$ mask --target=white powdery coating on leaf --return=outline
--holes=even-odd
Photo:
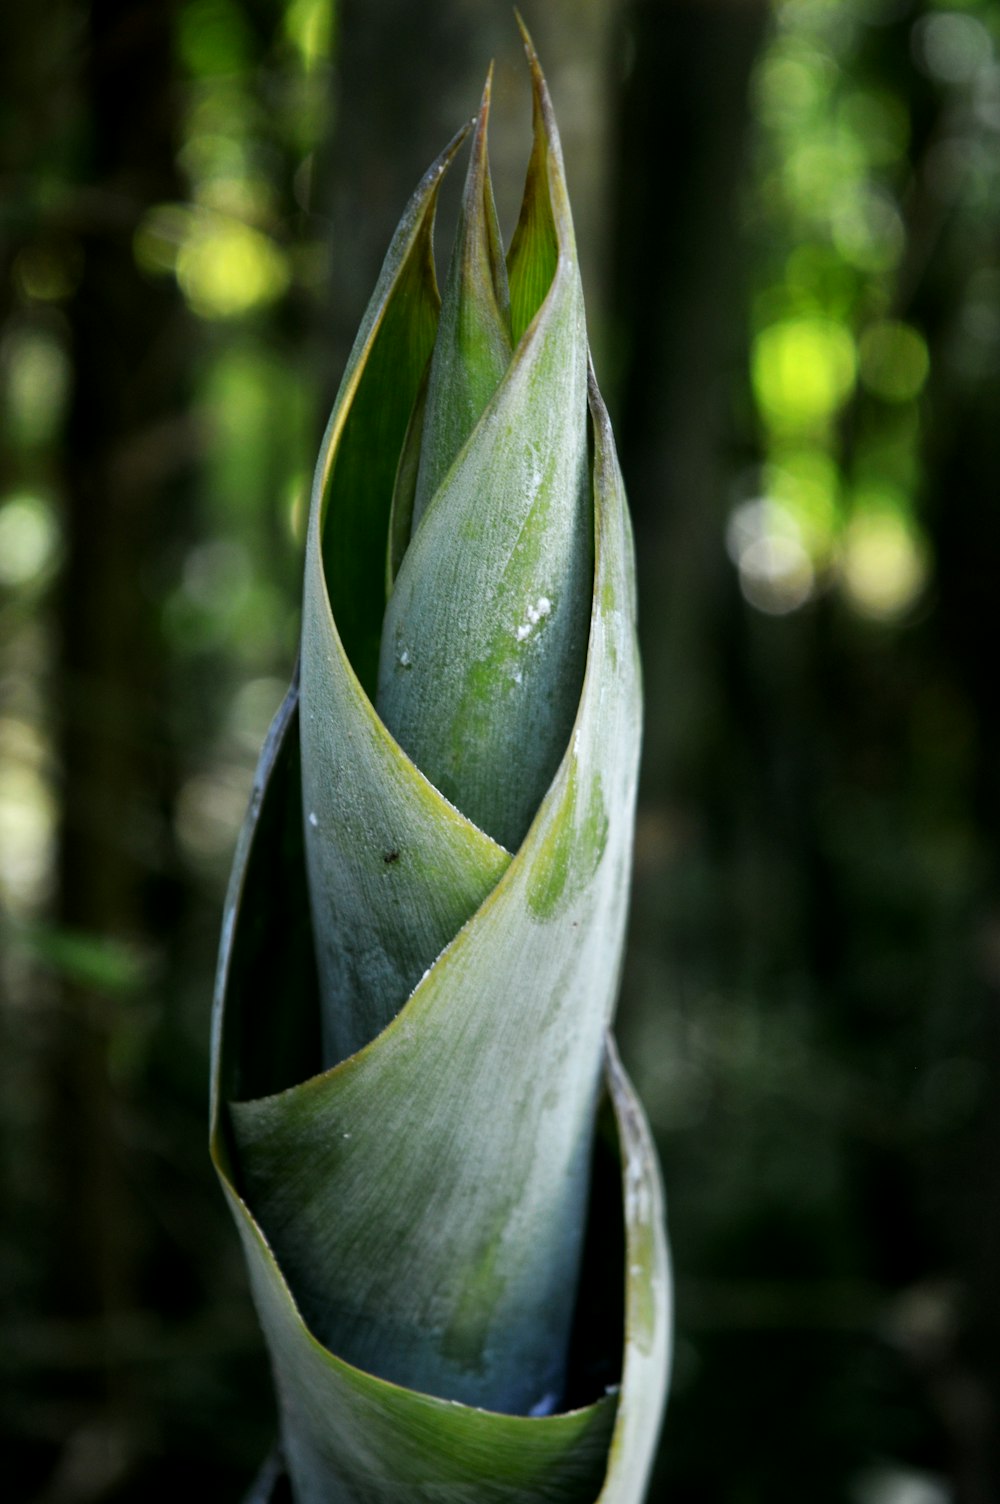
[[[518,626],[515,631],[515,636],[518,641],[524,641],[541,620],[550,615],[552,610],[552,603],[549,597],[542,595],[534,605],[528,605],[526,612],[526,621]]]

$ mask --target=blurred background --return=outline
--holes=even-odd
[[[632,925],[620,1017],[622,1046],[658,1134],[668,1187],[679,1307],[675,1380],[650,1504],[988,1504],[1000,1497],[996,1406],[1000,1400],[1000,705],[995,614],[1000,563],[1000,7],[981,0],[524,0],[559,115],[585,273],[595,361],[614,419],[637,529],[647,721]],[[274,1434],[269,1382],[236,1243],[205,1149],[209,1009],[221,900],[258,750],[295,658],[303,523],[311,468],[341,367],[395,221],[424,167],[476,106],[488,58],[497,57],[493,151],[502,224],[513,227],[529,140],[528,84],[508,0],[18,0],[4,9],[0,62],[0,1196],[0,1411],[6,1496],[38,1504],[173,1499],[179,1486],[236,1502]]]

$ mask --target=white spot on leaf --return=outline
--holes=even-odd
[[[517,641],[524,641],[538,624],[552,612],[552,601],[546,596],[542,594],[533,605],[529,604],[526,610],[526,620],[515,628],[515,636]]]

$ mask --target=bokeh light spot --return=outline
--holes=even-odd
[[[182,61],[193,74],[204,77],[221,76],[244,71],[253,46],[252,39],[247,22],[239,7],[230,0],[189,0],[180,10],[178,21],[178,45]]]
[[[31,584],[46,572],[56,553],[59,540],[58,526],[51,509],[43,499],[30,493],[16,493],[0,502],[0,584],[10,587]]]
[[[13,272],[15,282],[24,297],[41,302],[58,302],[70,296],[78,284],[82,267],[82,253],[74,243],[57,248],[45,245],[29,245],[20,250],[14,260]]]
[[[331,0],[291,0],[285,15],[285,28],[286,34],[299,53],[303,64],[307,72],[329,57],[332,49],[333,31],[333,11]]]
[[[841,565],[842,584],[850,604],[861,614],[877,620],[890,621],[903,616],[916,602],[926,585],[929,573],[929,554],[926,543],[902,502],[887,491],[872,491],[855,496],[854,511],[845,533]]]
[[[898,321],[886,320],[871,324],[863,333],[859,342],[859,370],[862,383],[872,393],[890,402],[905,402],[914,399],[922,389],[929,373],[930,359],[926,343],[922,335],[910,325]]]
[[[988,31],[976,17],[951,11],[945,11],[919,19],[913,29],[914,52],[917,60],[929,75],[945,83],[964,84],[992,57],[992,43]]]
[[[180,788],[176,802],[174,820],[175,831],[186,855],[195,863],[227,862],[243,819],[252,781],[252,770],[238,766],[220,766],[211,771],[192,776]]]
[[[726,538],[727,550],[738,569],[741,592],[750,605],[768,614],[785,615],[803,605],[811,597],[814,581],[814,571],[797,522],[790,511],[772,498],[765,497],[743,502],[733,510],[727,529]]]
[[[23,329],[12,334],[4,341],[2,353],[5,381],[6,428],[11,439],[26,447],[40,446],[52,440],[61,422],[69,392],[70,370],[65,350],[53,335],[36,329]]]
[[[290,282],[289,260],[275,243],[262,233],[241,222],[206,214],[196,216],[190,233],[177,254],[176,273],[179,285],[193,311],[201,317],[212,320],[236,317],[275,301],[284,293]]]
[[[890,166],[902,159],[908,146],[910,131],[909,113],[903,100],[887,91],[858,88],[849,93],[841,102],[838,112],[839,122],[861,145],[869,162],[876,166]]]
[[[815,567],[827,564],[834,550],[839,526],[840,471],[828,454],[819,448],[808,448],[780,453],[764,470],[765,490],[794,518],[801,541]]]
[[[796,128],[803,119],[822,108],[836,81],[837,70],[831,59],[811,49],[796,47],[776,50],[765,58],[757,70],[754,82],[754,89],[761,117],[776,127]]]
[[[262,676],[247,680],[234,695],[230,703],[226,718],[227,729],[242,752],[255,757],[265,738],[271,722],[287,691],[287,685],[284,680],[269,676]]]
[[[816,314],[836,320],[852,308],[857,294],[858,273],[827,245],[805,242],[795,246],[786,261],[783,294],[794,310],[803,313]]]
[[[860,143],[845,132],[828,131],[823,135],[805,131],[797,144],[791,147],[784,165],[784,181],[789,202],[797,212],[819,223],[828,216],[832,185],[841,185],[852,190],[863,181],[868,164]]]
[[[863,271],[876,273],[890,270],[898,264],[905,247],[905,229],[898,208],[888,193],[870,184],[847,183],[834,196],[831,213],[830,230],[835,247],[845,261]]]
[[[190,230],[193,216],[190,208],[177,204],[160,204],[150,210],[140,222],[133,239],[133,252],[137,265],[144,271],[156,274],[171,274],[175,271],[180,250]]]
[[[752,382],[758,403],[769,422],[780,428],[808,427],[831,418],[853,390],[856,371],[856,359],[853,338],[845,325],[821,318],[803,318],[778,322],[764,329],[755,339],[752,352]]]
[[[14,915],[28,913],[47,896],[51,883],[55,841],[56,807],[52,791],[43,773],[45,750],[36,728],[23,721],[12,718],[0,719],[0,897]]]

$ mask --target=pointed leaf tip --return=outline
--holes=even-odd
[[[507,260],[511,305],[512,336],[516,345],[530,325],[549,292],[560,259],[575,262],[575,247],[559,135],[544,77],[528,31],[518,16],[532,77],[533,113],[533,141],[520,212]]]
[[[491,61],[488,69],[479,111],[474,120],[474,130],[469,167],[463,191],[463,223],[459,231],[463,246],[463,274],[472,289],[477,277],[476,258],[485,254],[495,307],[494,311],[509,344],[509,299],[506,266],[495,207],[488,151],[488,130],[494,66]]]
[[[533,99],[533,109],[536,125],[540,114],[546,121],[547,126],[554,125],[554,117],[545,77],[530,33],[519,11],[515,8],[514,12],[531,72]]]
[[[488,157],[488,125],[493,67],[486,78],[480,110],[475,120],[471,156],[465,181],[455,244],[446,280],[437,335],[429,372],[421,427],[411,431],[412,445],[420,448],[410,507],[400,504],[399,513],[409,510],[411,533],[416,531],[426,509],[498,385],[510,361],[511,347],[508,280],[493,194]]]

